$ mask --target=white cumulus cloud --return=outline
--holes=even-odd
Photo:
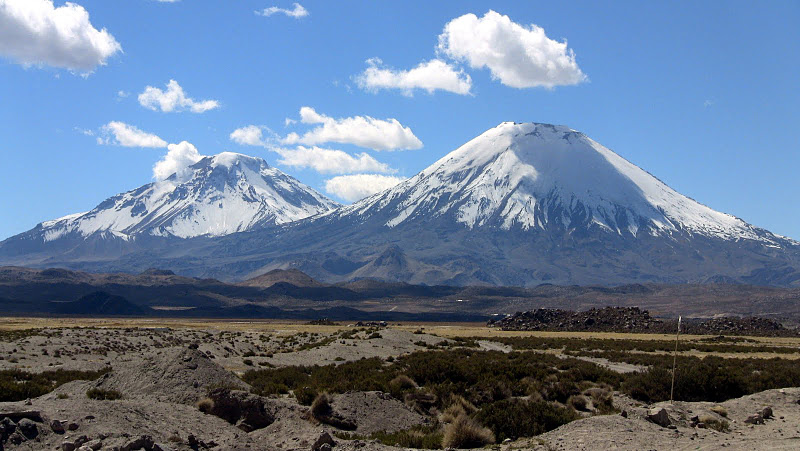
[[[334,177],[325,181],[325,190],[330,194],[335,195],[345,200],[352,202],[359,200],[376,193],[383,191],[396,185],[406,179],[399,177],[374,174],[358,174],[354,175],[346,175]]]
[[[377,150],[418,149],[423,146],[422,142],[415,136],[409,127],[405,127],[398,121],[392,118],[384,120],[374,118],[367,116],[359,116],[337,119],[318,113],[311,107],[303,106],[300,111],[301,122],[307,124],[322,124],[301,135],[294,133],[289,134],[281,141],[285,144],[317,145],[332,142],[355,145],[361,147]]]
[[[259,11],[255,11],[256,14],[268,17],[274,14],[283,14],[289,17],[297,19],[308,16],[309,12],[301,5],[298,3],[294,3],[292,9],[280,8],[276,6],[269,7]]]
[[[230,140],[242,145],[259,146],[266,146],[267,144],[263,138],[263,127],[253,125],[249,125],[235,130],[229,135]]]
[[[314,146],[310,147],[299,146],[294,149],[283,149],[279,148],[271,149],[281,156],[279,163],[288,166],[313,169],[319,173],[342,174],[365,172],[373,172],[388,173],[395,172],[391,167],[378,161],[366,153],[359,153],[354,156],[340,150],[322,148]]]
[[[471,77],[463,71],[442,60],[436,59],[421,63],[416,67],[409,70],[398,70],[382,67],[382,61],[376,57],[367,60],[368,68],[354,80],[364,90],[376,92],[382,89],[399,89],[406,95],[412,95],[415,89],[426,90],[429,94],[437,90],[442,90],[463,95],[470,94],[472,83]]]
[[[177,181],[185,180],[191,173],[189,167],[204,157],[198,151],[196,147],[187,141],[183,141],[177,144],[169,144],[167,154],[153,166],[153,178],[159,181],[165,180],[175,173]]]
[[[141,105],[154,111],[171,112],[178,112],[188,110],[195,113],[202,113],[219,107],[219,102],[215,100],[208,100],[196,101],[186,95],[183,89],[176,80],[170,80],[167,84],[167,90],[162,90],[152,86],[147,86],[142,93],[138,95],[138,100]]]
[[[280,155],[279,164],[301,168],[310,168],[320,173],[337,174],[368,172],[390,173],[396,171],[386,164],[381,162],[364,152],[353,155],[340,150],[322,148],[315,146],[306,147],[301,145],[291,149],[275,145],[279,140],[276,134],[272,139],[264,139],[264,130],[274,135],[271,131],[265,127],[253,125],[249,125],[235,130],[229,135],[231,140],[242,145],[261,146]]]
[[[445,25],[443,32],[439,37],[438,49],[443,54],[457,61],[465,61],[473,68],[488,68],[495,79],[508,86],[518,88],[541,87],[551,88],[562,85],[573,85],[583,82],[587,78],[578,66],[573,50],[567,48],[567,43],[553,40],[547,37],[544,29],[534,24],[527,26],[513,22],[509,17],[490,10],[481,19],[473,14],[466,14],[452,20]]]
[[[97,137],[97,144],[113,145],[117,145],[125,147],[136,147],[159,148],[167,147],[167,142],[158,136],[141,130],[134,126],[118,121],[112,121],[100,128],[100,134],[102,135]]]
[[[90,23],[89,13],[80,5],[68,2],[56,8],[51,0],[0,0],[0,54],[24,65],[46,65],[89,73],[100,65],[105,65],[108,58],[122,50],[121,46],[105,28],[98,30]]]

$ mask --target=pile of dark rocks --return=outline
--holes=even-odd
[[[503,318],[490,320],[487,326],[509,331],[561,331],[655,333],[675,333],[677,329],[677,319],[660,320],[650,316],[649,312],[636,307],[606,307],[577,312],[568,310],[543,308],[514,314]],[[727,316],[711,319],[685,318],[681,328],[681,333],[700,335],[724,335],[791,336],[800,336],[800,330],[787,328],[775,320],[761,317],[739,317]]]
[[[599,309],[593,308],[586,311],[578,312],[567,310],[542,308],[525,312],[518,312],[513,315],[497,320],[490,320],[487,325],[505,330],[526,331],[580,331],[629,332],[661,332],[665,328],[663,322],[650,316],[649,312],[636,307],[607,307]]]
[[[751,334],[776,336],[795,335],[797,331],[785,328],[781,323],[771,319],[760,317],[729,317],[723,317],[715,318],[697,323],[687,322],[682,331],[686,333],[695,334],[725,334],[744,335]]]

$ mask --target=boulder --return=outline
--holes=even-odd
[[[336,443],[328,432],[322,432],[312,445],[311,450],[314,451],[322,451],[324,446],[327,445],[328,449],[336,445]]]
[[[39,431],[37,423],[27,418],[23,418],[17,423],[17,427],[20,432],[28,439],[34,439],[39,435]]]
[[[50,427],[53,432],[57,434],[63,434],[65,433],[65,429],[61,421],[59,420],[55,420],[55,419],[50,422]]]
[[[25,436],[18,430],[11,434],[8,438],[8,442],[9,442],[15,445],[19,445],[27,440]]]
[[[773,411],[771,407],[768,406],[763,409],[760,413],[763,419],[768,419],[773,418]]]
[[[646,418],[650,421],[660,426],[664,427],[668,427],[671,423],[668,413],[666,409],[662,407],[653,408],[648,411]]]
[[[744,422],[747,424],[764,424],[764,420],[763,416],[759,413],[758,414],[750,415]]]
[[[153,450],[154,441],[152,437],[148,435],[143,435],[129,441],[121,447],[121,451],[128,451],[139,450],[143,449],[149,451]]]

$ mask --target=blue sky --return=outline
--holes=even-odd
[[[562,123],[583,132],[695,200],[781,234],[800,239],[799,193],[800,141],[797,131],[800,123],[800,3],[791,1],[743,2],[501,2],[354,2],[300,1],[305,14],[263,13],[273,6],[297,13],[291,1],[245,0],[228,1],[77,0],[95,31],[107,30],[106,40],[122,48],[67,49],[45,40],[38,49],[22,48],[21,39],[2,31],[9,5],[21,0],[0,0],[0,153],[3,171],[0,186],[0,239],[28,230],[40,221],[90,209],[109,196],[153,181],[153,166],[169,152],[163,145],[188,141],[204,156],[229,151],[256,155],[338,201],[345,200],[326,180],[361,172],[386,177],[410,177],[471,138],[503,121]],[[480,23],[490,9],[499,13],[491,19],[530,31],[532,23],[544,30],[550,50],[565,42],[567,60],[574,53],[574,67],[566,66],[548,88],[528,71],[521,82],[503,74],[516,61],[482,64],[472,49],[452,43],[437,48],[446,25],[471,13]],[[381,144],[368,144],[346,137],[334,142],[303,136],[323,123],[286,123],[286,119],[298,120],[303,106],[340,128],[348,126],[341,118],[371,117],[406,134]],[[435,59],[451,72],[450,89],[371,89],[361,78],[373,57],[376,70],[406,71]],[[320,158],[313,167],[283,164],[298,148],[345,151],[351,158],[325,170]],[[164,91],[173,79],[189,100],[165,113],[155,97],[139,101],[148,86]],[[157,147],[120,146],[112,121],[158,137],[146,142]],[[230,133],[251,125],[262,133],[257,143],[252,134],[235,142]],[[469,94],[450,92],[461,89],[469,76]],[[294,131],[300,140],[286,139]]]

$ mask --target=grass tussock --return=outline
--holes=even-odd
[[[730,432],[730,427],[729,422],[723,419],[719,419],[711,415],[706,414],[699,416],[699,422],[704,424],[707,428],[715,430],[719,432]]]
[[[122,399],[123,397],[121,393],[115,390],[109,390],[97,388],[92,388],[86,392],[86,396],[91,399],[98,400],[108,400],[110,401]]]
[[[207,397],[198,401],[196,405],[201,412],[207,414],[211,414],[215,406],[214,402],[211,398]]]
[[[727,410],[724,406],[718,405],[710,408],[709,410],[723,417],[728,417],[728,412]]]
[[[314,400],[311,405],[309,412],[312,418],[322,423],[328,424],[337,428],[345,430],[352,430],[356,429],[356,425],[351,421],[344,418],[336,412],[334,410],[332,406],[332,397],[327,393],[320,393]]]
[[[495,443],[495,435],[491,430],[483,426],[474,419],[465,415],[461,415],[445,427],[442,441],[442,445],[447,448],[478,448]]]
[[[346,440],[376,440],[383,445],[406,448],[423,449],[442,449],[443,433],[438,423],[437,424],[427,425],[416,426],[409,429],[393,432],[378,432],[367,435],[361,435],[343,432],[334,433],[337,437]]]

